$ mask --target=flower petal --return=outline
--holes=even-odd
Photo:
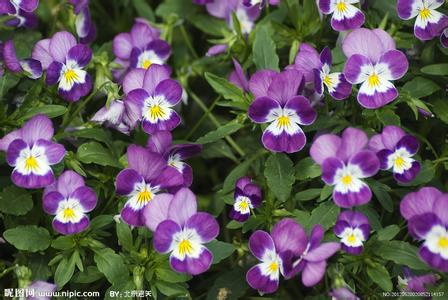
[[[318,137],[313,143],[310,149],[310,155],[315,162],[321,166],[324,160],[330,157],[336,157],[337,152],[341,145],[342,141],[340,137],[336,135],[332,134],[325,134]]]
[[[113,52],[118,58],[128,60],[130,56],[132,49],[133,45],[132,47],[131,35],[128,33],[121,33],[117,35],[116,35],[113,41]]]
[[[309,100],[303,96],[295,96],[297,97],[290,98],[285,105],[285,108],[294,110],[299,118],[299,124],[304,125],[310,125],[315,121],[317,117],[317,113],[311,105]]]
[[[79,200],[79,202],[82,207],[84,212],[88,212],[92,211],[95,207],[97,203],[97,197],[95,192],[92,188],[84,186],[80,187],[78,187],[71,195],[72,198]]]
[[[85,45],[80,44],[75,46],[70,49],[67,55],[67,59],[75,61],[79,67],[83,67],[87,65],[90,61],[92,57],[92,50],[88,47]]]
[[[218,236],[219,232],[219,226],[217,222],[213,216],[207,213],[203,212],[198,212],[192,216],[187,220],[185,224],[185,228],[189,228],[193,229],[197,232],[201,239],[201,243],[207,243],[211,241]]]
[[[155,232],[158,225],[163,221],[168,219],[169,207],[174,195],[163,193],[165,194],[157,194],[152,201],[147,204],[143,211],[143,214],[145,221],[146,226],[152,231]]]
[[[191,274],[192,275],[197,275],[206,272],[210,267],[212,263],[213,259],[213,255],[207,248],[202,246],[200,254],[198,258],[194,258],[188,256],[182,261],[178,259],[172,255],[170,257],[170,264],[172,268],[178,272]]]
[[[255,97],[255,98],[267,96],[268,94],[269,85],[270,85],[275,75],[279,73],[276,72],[271,70],[260,70],[262,71],[258,71],[252,75],[249,81],[249,89]]]
[[[124,169],[117,175],[115,184],[116,188],[116,193],[119,195],[129,195],[134,189],[135,184],[138,183],[142,182],[144,180],[142,176],[132,169]]]
[[[66,170],[58,178],[56,187],[57,191],[61,193],[67,199],[70,195],[72,193],[78,188],[84,186],[85,184],[83,177],[78,174],[75,172],[70,170]]]
[[[75,223],[67,222],[69,223],[63,223],[56,219],[53,220],[53,226],[54,230],[62,234],[66,235],[70,235],[78,233],[84,231],[89,225],[89,220],[87,216],[83,216],[81,220],[79,222]]]
[[[260,268],[260,265],[255,265],[247,272],[246,276],[246,280],[249,285],[254,289],[255,289],[264,294],[270,293],[274,293],[278,288],[279,284],[278,278],[277,280],[271,280],[269,276],[264,276]]]
[[[361,178],[365,178],[374,176],[379,170],[380,163],[376,155],[372,151],[368,150],[364,150],[357,153],[351,157],[349,161],[349,165],[355,165],[359,167],[359,168],[362,172],[362,176],[359,177]]]
[[[305,267],[302,274],[302,282],[306,287],[310,287],[316,285],[323,277],[325,272],[326,266],[326,262],[324,259],[323,261],[312,263],[314,262],[308,262]]]
[[[155,95],[160,95],[164,96],[164,99],[173,106],[180,102],[182,95],[182,88],[178,82],[174,80],[170,79],[166,79],[157,84],[157,85],[155,89]]]
[[[285,218],[275,224],[271,231],[271,235],[275,245],[277,252],[282,252],[289,251],[295,256],[300,256],[306,249],[308,240],[304,229],[294,220],[290,218]]]
[[[269,97],[258,97],[251,103],[248,110],[248,114],[252,121],[256,123],[264,123],[274,121],[275,117],[273,113],[276,110],[282,109],[279,103],[273,99]]]
[[[67,55],[69,52],[69,50],[77,44],[75,37],[70,33],[66,31],[62,31],[54,34],[50,41],[49,49],[51,55],[53,59],[61,63],[65,63]]]
[[[340,169],[344,168],[344,164],[345,165],[343,161],[335,157],[330,157],[326,159],[325,159],[322,164],[322,179],[326,184],[330,185],[334,185],[336,182],[335,183],[335,178],[336,172]]]
[[[47,160],[50,165],[59,164],[57,163],[61,162],[64,157],[66,152],[64,146],[60,144],[49,141],[43,139],[39,139],[35,144],[36,146],[41,147],[44,149]]]
[[[368,138],[366,134],[363,130],[351,127],[349,127],[344,130],[342,134],[341,145],[337,153],[337,157],[344,161],[346,161],[354,154],[365,148],[368,142]]]
[[[47,140],[51,140],[54,134],[54,130],[53,125],[50,119],[44,115],[40,114],[35,116],[25,123],[22,129],[22,133],[23,139],[28,145],[33,145],[36,141],[40,139]]]
[[[154,234],[153,238],[153,242],[154,248],[157,252],[162,253],[169,253],[173,239],[174,234],[181,231],[181,227],[175,222],[171,220],[165,220],[158,225]]]
[[[266,232],[261,230],[257,230],[250,236],[248,245],[251,252],[257,259],[262,260],[264,255],[266,251],[276,251],[275,247],[274,242],[270,235]]]
[[[443,194],[439,190],[433,187],[424,187],[416,192],[410,193],[406,195],[403,199],[400,204],[400,212],[403,217],[408,220],[414,216],[434,211],[433,210],[433,206],[437,198],[438,198]]]
[[[39,41],[35,44],[35,45],[32,51],[32,58],[37,60],[41,62],[42,66],[42,67],[45,71],[53,61],[54,60],[50,53],[50,45],[51,39],[44,39]]]
[[[44,195],[42,204],[43,206],[43,210],[48,214],[52,215],[56,215],[57,210],[60,202],[66,199],[62,194],[57,191],[54,191],[47,193]]]
[[[173,200],[171,202],[168,215],[169,219],[174,221],[181,226],[185,224],[189,218],[196,214],[197,210],[197,206],[196,197],[194,193],[190,189],[186,188],[181,188],[174,196]]]
[[[358,192],[354,192],[350,191],[343,193],[336,191],[336,188],[333,192],[333,199],[336,205],[340,207],[346,208],[350,208],[354,206],[360,206],[365,204],[369,202],[372,197],[372,193],[368,185],[363,182]]]

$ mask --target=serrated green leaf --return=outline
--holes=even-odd
[[[393,211],[393,204],[391,196],[389,194],[390,188],[386,185],[374,180],[369,180],[369,185],[377,199],[386,211],[391,212]]]
[[[293,184],[295,180],[294,171],[292,162],[287,155],[278,153],[276,154],[271,154],[269,158],[267,159],[265,167],[264,174],[267,180],[268,186],[273,193],[281,202],[285,202],[290,196]]]
[[[230,82],[226,79],[218,76],[211,73],[206,72],[204,75],[206,80],[215,91],[225,99],[230,100],[234,103],[238,103],[244,105],[244,107],[248,107],[248,103],[245,102],[244,97],[243,91],[239,88]]]
[[[196,142],[202,144],[206,144],[215,142],[238,131],[239,130],[244,127],[243,125],[234,121],[232,121],[220,127],[213,131],[209,132],[205,135],[199,138]]]
[[[279,60],[278,56],[276,52],[276,46],[272,38],[272,35],[269,30],[268,26],[261,26],[256,32],[254,41],[253,46],[253,60],[258,70],[270,69],[277,71],[279,70]]]
[[[326,230],[333,226],[336,222],[337,217],[341,209],[331,201],[328,201],[321,204],[311,212],[311,217],[310,217],[306,226],[308,228],[312,228],[312,226],[316,224],[320,224]]]
[[[75,270],[75,259],[74,252],[71,257],[69,259],[65,257],[61,260],[57,268],[56,269],[54,279],[55,277],[55,282],[58,287],[61,288],[66,284],[69,282],[73,275]]]
[[[14,186],[9,186],[4,189],[0,194],[0,212],[7,214],[19,216],[24,215],[30,211],[33,207],[33,203],[31,195],[27,190],[24,190]]]
[[[382,290],[387,291],[391,291],[393,287],[392,281],[391,281],[389,272],[388,271],[383,265],[378,264],[374,264],[373,266],[368,265],[367,268],[367,273],[374,283],[375,282]]]
[[[96,142],[90,142],[81,145],[78,149],[77,156],[78,160],[84,163],[88,164],[92,163],[104,166],[111,166],[121,168],[122,166],[109,150],[105,148],[100,144]]]
[[[405,266],[417,270],[425,270],[429,268],[428,266],[421,261],[417,254],[418,249],[406,242],[402,241],[385,241],[383,242],[379,242],[378,245],[375,245],[375,254],[376,254],[384,259],[393,261],[397,264]]]
[[[95,250],[94,260],[97,266],[99,271],[104,274],[107,279],[110,283],[115,284],[124,281],[129,277],[129,273],[127,268],[121,256],[115,253],[112,249],[108,248],[103,248],[105,249]]]
[[[392,239],[398,234],[400,230],[399,226],[394,224],[386,227],[378,231],[377,236],[379,241],[388,241]]]
[[[308,189],[297,193],[295,197],[297,201],[307,201],[312,200],[320,196],[321,192],[322,189],[318,188],[311,188],[313,189]]]
[[[231,244],[215,240],[213,240],[213,241],[207,244],[207,248],[213,253],[213,264],[216,264],[230,256],[235,251],[235,247]]]
[[[314,162],[311,157],[308,157],[301,160],[296,164],[295,169],[295,175],[298,180],[303,180],[315,178],[320,176],[322,172],[321,171],[321,167]]]
[[[120,222],[116,224],[116,228],[117,236],[119,242],[122,247],[130,252],[133,248],[133,238],[131,229],[128,224],[124,222]]]
[[[50,118],[54,118],[63,115],[67,112],[67,108],[65,106],[57,105],[43,105],[45,106],[35,107],[31,108],[28,110],[21,116],[20,121],[25,121],[29,119],[38,114],[43,114],[49,117]]]
[[[6,241],[7,241],[18,249],[33,252],[41,251],[46,249],[50,246],[51,242],[51,238],[49,233],[47,229],[33,225],[22,225],[11,229],[6,230],[3,234]]]

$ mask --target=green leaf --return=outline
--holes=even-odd
[[[80,145],[77,152],[77,157],[79,161],[86,164],[93,163],[104,166],[111,166],[119,168],[122,168],[121,164],[118,161],[112,154],[109,150],[105,148],[100,144],[96,142],[91,142]]]
[[[127,268],[121,256],[115,253],[112,249],[108,248],[103,248],[105,249],[95,250],[94,260],[97,265],[99,271],[104,274],[108,281],[113,284],[117,284],[120,282],[124,281],[129,277],[129,273]]]
[[[337,217],[341,209],[335,205],[332,201],[328,201],[321,204],[311,212],[311,216],[308,222],[306,227],[310,229],[313,225],[318,224],[322,225],[322,227],[326,230],[333,226],[336,222]]]
[[[235,103],[242,104],[247,108],[249,104],[245,102],[243,91],[239,88],[230,82],[226,79],[218,76],[211,73],[206,72],[204,75],[206,80],[215,91],[225,99],[229,100]]]
[[[66,284],[69,282],[73,275],[75,270],[75,253],[73,253],[70,259],[69,259],[65,257],[61,260],[57,268],[56,269],[54,279],[55,277],[55,282],[59,288],[61,288]]]
[[[116,228],[118,240],[121,246],[125,249],[129,251],[133,250],[133,239],[132,232],[129,226],[125,222],[121,222],[116,224]]]
[[[178,17],[187,19],[197,11],[198,7],[191,2],[187,2],[184,0],[166,0],[158,6],[155,11],[156,15],[165,18],[167,18],[174,15]]]
[[[382,206],[386,211],[391,212],[393,211],[393,204],[392,199],[389,193],[391,191],[390,187],[377,181],[373,180],[369,180],[369,185],[373,192],[375,196]]]
[[[374,282],[382,289],[385,291],[391,291],[393,287],[393,285],[388,270],[382,265],[376,263],[372,266],[368,265],[367,268],[367,273],[368,275],[372,280]]]
[[[386,241],[380,242],[374,248],[376,252],[373,252],[384,259],[392,261],[400,265],[407,266],[412,269],[419,270],[426,270],[430,268],[421,261],[417,254],[418,249],[406,242],[402,241]]]
[[[163,294],[167,296],[182,296],[187,297],[188,293],[188,292],[187,288],[183,285],[179,283],[175,283],[175,284],[167,282],[161,281],[157,281],[155,285],[159,291]]]
[[[155,273],[157,277],[158,280],[161,280],[166,282],[173,283],[185,282],[191,279],[192,277],[193,276],[183,273],[175,272],[170,268],[169,264],[166,264],[166,266],[162,266],[155,269]]]
[[[50,246],[51,242],[51,238],[49,233],[47,229],[33,225],[22,225],[11,229],[6,230],[3,234],[6,241],[7,241],[18,249],[33,252],[41,251],[46,249]]]
[[[207,133],[207,134],[199,138],[196,142],[202,144],[206,144],[215,142],[238,131],[239,130],[244,127],[242,124],[236,122],[236,121],[232,121],[215,130]]]
[[[31,118],[37,114],[43,114],[49,117],[50,118],[54,118],[63,115],[67,112],[67,108],[65,106],[57,105],[43,105],[45,106],[35,107],[31,108],[28,110],[21,116],[20,121],[25,121]]]
[[[435,64],[426,66],[422,68],[421,67],[421,72],[426,74],[433,75],[445,76],[448,75],[448,64],[446,63],[442,64]]]
[[[226,228],[231,229],[238,229],[242,227],[243,225],[243,223],[233,220],[231,220],[226,226]]]
[[[279,70],[279,59],[276,52],[276,47],[274,42],[272,38],[272,35],[267,26],[261,26],[256,32],[254,41],[253,46],[253,60],[258,70],[269,69],[277,71]]]
[[[421,169],[419,173],[414,180],[408,183],[400,183],[400,185],[407,186],[417,186],[428,183],[428,182],[432,181],[435,175],[435,167],[430,160],[424,160],[421,165]]]
[[[215,240],[214,240],[207,244],[207,248],[213,253],[213,264],[216,264],[230,256],[235,251],[235,247],[231,244]]]
[[[76,131],[68,132],[67,135],[75,137],[80,137],[82,138],[95,140],[103,143],[108,144],[112,142],[110,135],[108,132],[101,128],[87,128],[85,129],[78,130]]]
[[[234,189],[236,182],[239,178],[245,175],[250,167],[252,160],[249,159],[239,164],[229,173],[224,181],[222,190],[219,193],[226,194],[230,192]]]
[[[132,0],[132,3],[138,15],[147,19],[153,22],[155,21],[155,18],[154,13],[150,5],[144,0]]]
[[[308,189],[300,192],[296,194],[295,198],[299,201],[307,201],[312,200],[320,196],[321,192],[322,189],[318,188],[311,188],[313,189]]]
[[[386,227],[378,231],[377,236],[378,236],[378,240],[383,241],[388,241],[392,239],[399,233],[400,229],[400,227],[399,226],[394,224]]]
[[[243,233],[247,233],[248,231],[253,230],[261,225],[262,225],[265,220],[265,219],[260,216],[256,217],[257,216],[252,216],[243,224],[242,231]]]
[[[408,92],[412,97],[417,98],[421,98],[426,97],[440,90],[440,86],[428,79],[421,77],[415,77],[410,81],[405,84],[402,89]]]
[[[51,244],[51,247],[55,249],[62,250],[66,250],[74,248],[76,244],[75,243],[73,236],[69,235],[70,236],[60,236],[54,240],[53,241]]]
[[[400,119],[398,115],[396,115],[394,111],[390,109],[381,109],[375,111],[377,117],[384,126],[385,126],[391,125],[400,126]]]
[[[332,194],[334,187],[329,185],[325,185],[322,189],[320,196],[320,201],[326,200]]]
[[[437,99],[434,104],[434,106],[433,110],[436,116],[445,123],[448,124],[448,101],[447,103],[446,99]]]
[[[79,283],[86,284],[94,282],[102,278],[103,278],[103,274],[94,266],[89,266],[82,272],[77,273],[74,277],[72,281],[75,283]]]
[[[237,267],[230,270],[221,272],[213,284],[208,290],[206,300],[216,300],[220,299],[225,300],[234,300],[243,299],[243,297],[249,287],[246,282],[245,271],[239,267]]]
[[[24,215],[30,211],[33,207],[33,203],[31,195],[28,191],[19,188],[14,186],[9,186],[4,189],[0,194],[0,212],[7,214],[19,216]]]
[[[315,163],[310,157],[308,157],[301,160],[296,164],[295,169],[295,175],[298,181],[299,180],[303,180],[315,178],[320,176],[322,172],[320,166]]]
[[[294,174],[293,163],[286,154],[271,154],[269,158],[267,159],[265,167],[264,174],[267,180],[268,187],[273,193],[281,202],[285,202],[289,198],[295,178]]]
[[[227,29],[227,25],[224,20],[222,20],[215,18],[211,18],[207,15],[201,14],[194,14],[196,15],[191,15],[188,19],[196,28],[208,34],[216,36],[224,36],[225,33]]]

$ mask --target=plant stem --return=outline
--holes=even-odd
[[[194,59],[198,59],[199,57],[193,46],[189,37],[187,33],[183,24],[182,23],[179,27],[184,40],[186,44],[186,45],[194,58]]]
[[[193,92],[189,89],[188,90],[188,91],[193,100],[194,100],[207,115],[212,122],[218,129],[221,125],[219,121],[218,121],[214,115],[210,112],[207,114],[208,110],[207,106],[206,106],[200,98]],[[236,152],[241,156],[245,156],[245,153],[240,147],[230,136],[226,136],[225,138],[229,145],[233,147]]]
[[[221,98],[219,95],[213,102],[211,106],[209,107],[205,113],[194,126],[184,139],[188,140],[190,140],[189,139],[199,127],[202,123],[208,116],[214,108],[215,107],[217,103]]]

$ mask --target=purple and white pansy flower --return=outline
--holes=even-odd
[[[372,196],[371,190],[363,179],[374,176],[379,170],[380,164],[379,160],[374,152],[366,149],[368,138],[364,131],[354,128],[349,127],[344,130],[341,137],[333,134],[325,134],[318,137],[313,143],[310,150],[310,154],[313,160],[322,167],[322,178],[325,183],[334,187],[333,194],[333,200],[339,206],[345,208],[350,208],[354,206],[359,206],[368,203]]]
[[[312,108],[308,99],[299,94],[303,86],[303,76],[299,71],[293,70],[286,70],[280,73],[267,70],[255,73],[251,78],[249,84],[249,88],[256,98],[249,107],[248,114],[252,121],[259,124],[269,123],[269,126],[263,131],[262,141],[265,148],[274,152],[283,152],[292,153],[302,150],[306,143],[306,137],[300,125],[311,125],[315,120],[317,116],[316,111]]]
[[[279,285],[280,275],[286,277],[288,268],[285,264],[291,261],[291,257],[299,257],[305,250],[307,245],[302,242],[307,240],[306,234],[304,229],[292,219],[285,218],[274,225],[270,234],[264,231],[260,230],[255,231],[251,236],[249,240],[249,248],[251,252],[260,262],[249,270],[246,275],[246,279],[249,285],[263,294],[268,293],[272,293],[277,290]]]
[[[442,272],[448,272],[448,194],[445,194],[433,187],[424,187],[416,192],[407,194],[400,203],[400,213],[408,222],[408,229],[410,234],[417,240],[422,242],[419,252],[420,258],[430,266],[435,269]]]
[[[307,236],[299,239],[299,247],[304,250],[298,257],[290,254],[286,260],[285,258],[285,270],[287,274],[286,278],[291,278],[300,272],[302,272],[301,276],[302,282],[307,288],[315,285],[321,281],[325,274],[328,259],[336,253],[341,247],[339,243],[333,242],[329,242],[321,243],[324,235],[324,228],[320,225],[316,225],[312,228],[309,239]],[[296,243],[296,240],[287,240],[288,243]]]
[[[42,66],[40,61],[30,58],[21,60],[17,58],[16,50],[14,44],[12,40],[8,40],[2,45],[3,55],[4,64],[8,70],[14,73],[23,73],[27,76],[32,79],[36,79],[42,77]]]
[[[128,199],[121,211],[121,218],[128,224],[134,226],[144,226],[143,210],[154,197],[163,190],[177,186],[182,185],[183,178],[178,171],[172,168],[168,168],[166,161],[160,154],[152,152],[143,147],[135,145],[130,145],[127,149],[128,168],[124,169],[117,175],[115,184],[116,188],[116,193],[121,196],[125,196]]]
[[[197,212],[197,206],[196,197],[192,191],[187,188],[181,188],[175,195],[165,194],[158,195],[146,208],[144,213],[147,227],[154,231],[153,240],[154,247],[157,252],[170,255],[169,261],[171,266],[175,271],[188,274],[195,275],[201,274],[209,269],[213,260],[213,254],[205,245],[217,237],[219,233],[219,225],[213,216],[204,212]]]
[[[398,96],[398,92],[392,81],[400,79],[406,74],[409,65],[405,54],[395,48],[395,42],[389,34],[381,29],[377,29],[371,30],[363,28],[359,28],[349,33],[344,39],[342,48],[345,55],[348,59],[345,65],[343,72],[348,82],[354,85],[361,84],[357,97],[358,102],[365,108],[374,109],[381,107],[395,100]]]
[[[318,5],[321,12],[322,13],[327,15],[332,13],[331,24],[332,28],[337,31],[345,31],[354,29],[359,28],[363,25],[365,21],[365,17],[362,11],[355,6],[355,4],[359,3],[359,0],[318,0]]]
[[[36,115],[24,124],[22,128],[11,132],[5,136],[0,141],[0,151],[6,151],[6,159],[8,164],[14,168],[11,177],[14,184],[20,187],[31,189],[42,188],[53,183],[55,179],[51,166],[60,163],[65,155],[65,150],[63,145],[55,143],[51,141],[54,131],[52,123],[50,119],[43,115]]]
[[[242,177],[237,180],[234,195],[234,203],[230,212],[229,213],[229,217],[239,222],[243,222],[248,219],[252,210],[260,205],[262,201],[262,192],[259,186],[252,182],[251,178],[247,177]]]
[[[75,24],[76,28],[76,32],[79,37],[82,44],[87,44],[93,41],[96,37],[96,27],[91,17],[90,13],[89,4],[89,0],[69,0],[69,3],[73,5],[74,9],[74,12],[76,16]]]
[[[403,270],[404,278],[398,276],[398,285],[401,290],[411,292],[427,292],[427,287],[435,285],[438,280],[438,276],[436,274],[432,274],[414,275],[408,267],[404,267]]]
[[[37,26],[38,22],[37,18],[34,12],[37,8],[40,0],[0,0],[0,15],[7,15],[12,17],[12,19],[6,21],[5,25],[13,27],[22,27],[33,28]]]
[[[183,161],[200,153],[202,149],[202,145],[198,144],[173,144],[172,134],[168,131],[159,131],[150,136],[147,143],[147,148],[152,152],[158,153],[163,156],[166,161],[169,168],[173,168],[181,174],[183,178],[183,182],[180,186],[188,187],[192,184],[193,178],[193,173],[192,168]]]
[[[65,235],[75,234],[84,231],[89,225],[89,219],[86,213],[91,212],[95,207],[97,203],[97,197],[95,191],[91,188],[86,186],[83,178],[78,174],[69,170],[62,173],[59,177],[56,182],[51,185],[46,187],[43,196],[43,208],[46,213],[55,216],[53,222],[53,228],[58,232]]]
[[[320,55],[321,67],[317,69],[314,69],[314,84],[316,93],[320,95],[324,94],[324,88],[326,87],[329,93],[334,99],[338,100],[342,100],[346,98],[351,94],[352,86],[345,78],[344,74],[340,72],[331,73],[332,59],[331,50],[326,46],[322,51]]]
[[[386,126],[381,134],[373,135],[369,142],[369,148],[377,153],[377,155],[380,161],[380,168],[384,170],[392,170],[394,177],[398,182],[406,183],[412,181],[417,176],[420,171],[421,167],[420,163],[412,157],[417,153],[419,146],[419,141],[414,136],[407,134],[400,128],[396,126]]]
[[[414,26],[414,33],[417,38],[423,41],[432,39],[439,36],[448,25],[448,17],[437,10],[440,7],[445,3],[445,0],[397,0],[397,11],[400,18],[404,20],[416,19]]]
[[[363,214],[359,212],[351,211],[345,211],[340,213],[334,228],[334,232],[341,240],[342,249],[348,253],[352,254],[357,255],[361,253],[363,249],[363,244],[369,237],[371,228],[368,221],[367,217]]]
[[[91,121],[101,124],[105,124],[105,126],[113,128],[125,134],[129,134],[130,130],[129,126],[126,123],[126,112],[124,102],[121,100],[112,100],[108,106],[106,105],[96,112],[94,116],[92,117]]]
[[[154,64],[149,69],[135,69],[130,71],[123,80],[123,88],[126,95],[124,101],[126,109],[128,121],[131,128],[135,128],[136,125],[140,120],[143,128],[146,133],[152,134],[158,131],[171,131],[179,125],[181,120],[174,108],[181,100],[183,91],[181,86],[177,81],[170,79],[170,68],[163,66]]]
[[[90,61],[92,57],[92,50],[85,45],[78,44],[74,36],[70,32],[63,31],[55,33],[51,39],[45,39],[38,42],[33,49],[32,58],[41,62],[43,69],[47,71],[46,78],[46,85],[53,85],[58,84],[58,92],[60,96],[69,101],[77,101],[82,97],[86,96],[92,89],[92,81],[90,76],[84,69]]]

